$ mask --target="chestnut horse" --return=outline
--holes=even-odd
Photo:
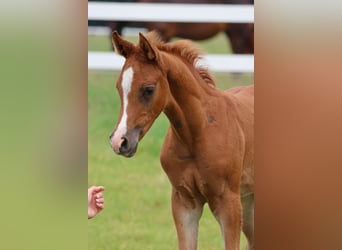
[[[210,209],[220,225],[225,244],[225,249],[239,250],[241,228],[247,237],[248,249],[254,249],[254,149],[253,145],[254,137],[253,129],[254,121],[254,85],[234,88],[224,91],[217,89],[211,75],[207,69],[196,66],[196,61],[201,55],[200,50],[189,41],[181,40],[171,43],[162,42],[156,32],[151,32],[146,35],[139,33],[139,43],[135,45],[123,39],[118,33],[114,31],[112,39],[116,52],[126,58],[125,62],[117,82],[117,87],[121,100],[120,114],[115,128],[110,137],[110,144],[115,153],[131,158],[137,150],[138,142],[142,139],[159,115],[164,112],[169,120],[170,124],[161,152],[160,158],[162,166],[172,184],[172,211],[178,237],[178,245],[181,250],[197,249],[198,227],[204,204],[208,203]]]

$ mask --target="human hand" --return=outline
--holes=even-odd
[[[88,219],[90,219],[97,215],[100,211],[102,211],[104,207],[104,203],[103,192],[105,188],[102,186],[93,186],[89,188],[88,189]]]

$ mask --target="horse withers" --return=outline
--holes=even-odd
[[[121,100],[120,114],[115,128],[110,137],[110,145],[116,153],[128,157],[134,156],[139,142],[147,132],[157,118],[163,111],[171,123],[163,144],[160,158],[162,166],[168,177],[172,186],[172,212],[177,231],[179,249],[197,249],[198,227],[204,204],[208,203],[210,209],[220,225],[225,244],[225,249],[239,249],[241,228],[246,236],[248,243],[248,249],[254,249],[254,132],[254,86],[237,87],[224,91],[217,89],[210,73],[207,69],[196,66],[196,61],[201,55],[201,51],[190,42],[183,39],[169,44],[162,41],[154,31],[144,35],[139,33],[139,43],[135,45],[123,39],[118,33],[114,32],[112,38],[116,52],[126,58],[125,62],[117,82],[117,87]]]

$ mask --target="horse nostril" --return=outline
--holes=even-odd
[[[126,152],[128,148],[128,141],[126,137],[122,137],[121,140],[122,140],[121,143],[119,150],[121,153]]]

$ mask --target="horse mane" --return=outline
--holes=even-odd
[[[154,45],[159,49],[163,51],[172,53],[177,55],[187,62],[192,65],[203,80],[211,87],[215,87],[216,85],[213,77],[211,73],[206,67],[202,66],[196,66],[196,62],[203,57],[204,53],[202,49],[195,44],[189,40],[179,40],[174,42],[166,43],[162,40],[159,34],[155,31],[150,31],[152,32],[147,33],[145,37]]]

